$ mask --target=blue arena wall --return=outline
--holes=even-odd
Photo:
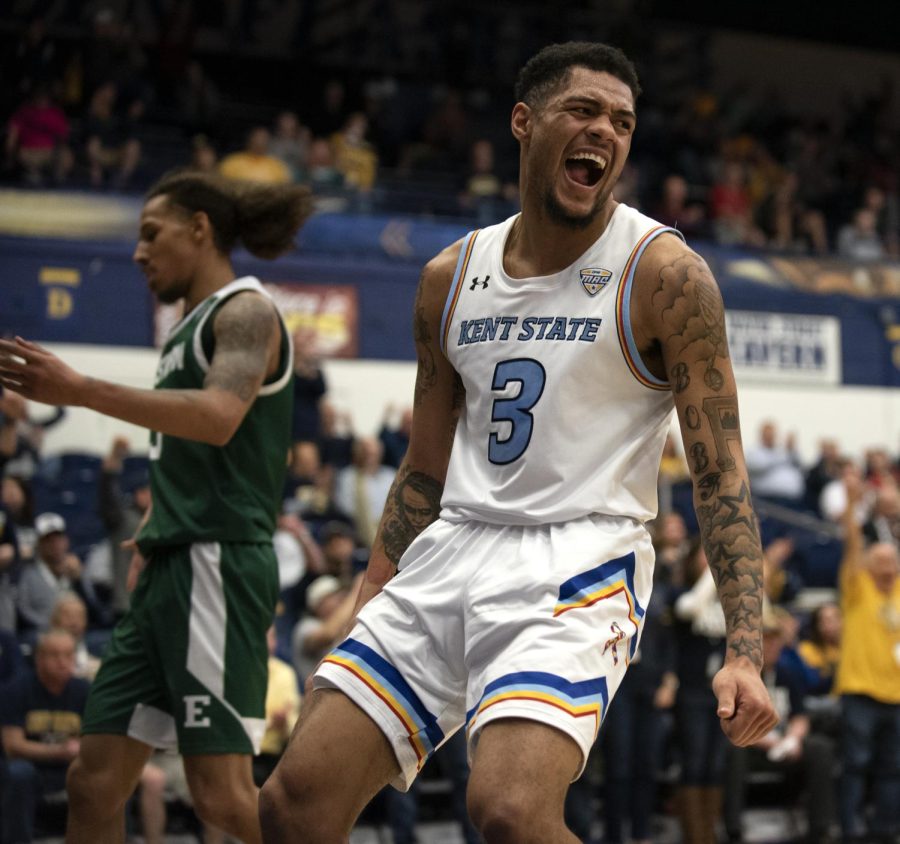
[[[154,303],[143,278],[131,260],[134,240],[120,229],[104,240],[96,231],[80,239],[21,235],[0,237],[0,334],[18,334],[40,341],[151,347],[154,341]],[[298,251],[275,262],[260,261],[239,250],[234,257],[236,272],[289,286],[338,285],[355,289],[357,305],[356,354],[362,359],[414,360],[411,317],[415,287],[424,262],[467,232],[468,224],[370,215],[320,214],[311,219],[298,238]],[[900,267],[891,264],[857,265],[832,258],[785,256],[692,242],[709,263],[721,287],[728,311],[830,317],[839,320],[840,383],[885,387],[900,386]],[[139,206],[128,206],[135,219]]]

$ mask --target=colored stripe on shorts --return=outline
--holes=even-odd
[[[602,677],[586,681],[572,682],[550,672],[525,671],[502,676],[487,685],[479,702],[467,714],[467,732],[473,728],[478,717],[489,708],[501,703],[526,701],[546,704],[557,708],[576,718],[591,716],[595,718],[595,735],[599,727],[608,702],[608,691],[606,679]]]
[[[645,610],[639,603],[635,595],[634,578],[636,559],[633,551],[626,555],[606,562],[588,571],[582,573],[562,583],[559,589],[558,600],[553,612],[554,618],[570,610],[589,607],[604,599],[609,598],[617,594],[624,594],[629,607],[628,617],[634,626],[636,633],[639,628],[639,619],[644,616]],[[631,637],[630,657],[633,657],[637,646],[637,636]]]
[[[444,735],[434,715],[430,713],[413,690],[395,668],[379,654],[359,641],[348,638],[334,649],[323,661],[348,670],[374,692],[389,708],[401,722],[408,734],[410,743],[416,753],[420,768],[443,739]]]

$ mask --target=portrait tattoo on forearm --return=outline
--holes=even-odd
[[[425,473],[411,471],[407,468],[402,468],[391,488],[385,506],[381,536],[386,556],[396,566],[402,555],[417,535],[438,518],[443,487],[441,482]]]

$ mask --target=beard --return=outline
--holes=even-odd
[[[583,230],[589,227],[596,218],[606,201],[606,197],[602,193],[598,198],[596,203],[588,213],[580,215],[570,213],[560,204],[550,186],[545,190],[542,200],[543,208],[552,222],[561,226],[575,230]]]

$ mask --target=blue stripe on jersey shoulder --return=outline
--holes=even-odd
[[[664,227],[655,232],[643,243],[632,261],[628,276],[621,282],[625,287],[622,300],[623,327],[625,334],[625,340],[631,357],[642,376],[651,383],[661,387],[667,387],[669,383],[666,379],[660,379],[651,373],[641,358],[633,333],[631,323],[630,307],[631,289],[636,269],[642,255],[651,242],[662,234],[673,233],[684,242],[684,236],[676,228]]]
[[[444,339],[446,335],[447,326],[447,322],[450,317],[451,308],[456,295],[457,288],[461,282],[461,275],[463,271],[469,246],[473,238],[477,235],[478,231],[475,230],[468,233],[463,239],[458,259],[443,311],[440,328],[440,344],[443,351],[446,355],[446,351]]]

